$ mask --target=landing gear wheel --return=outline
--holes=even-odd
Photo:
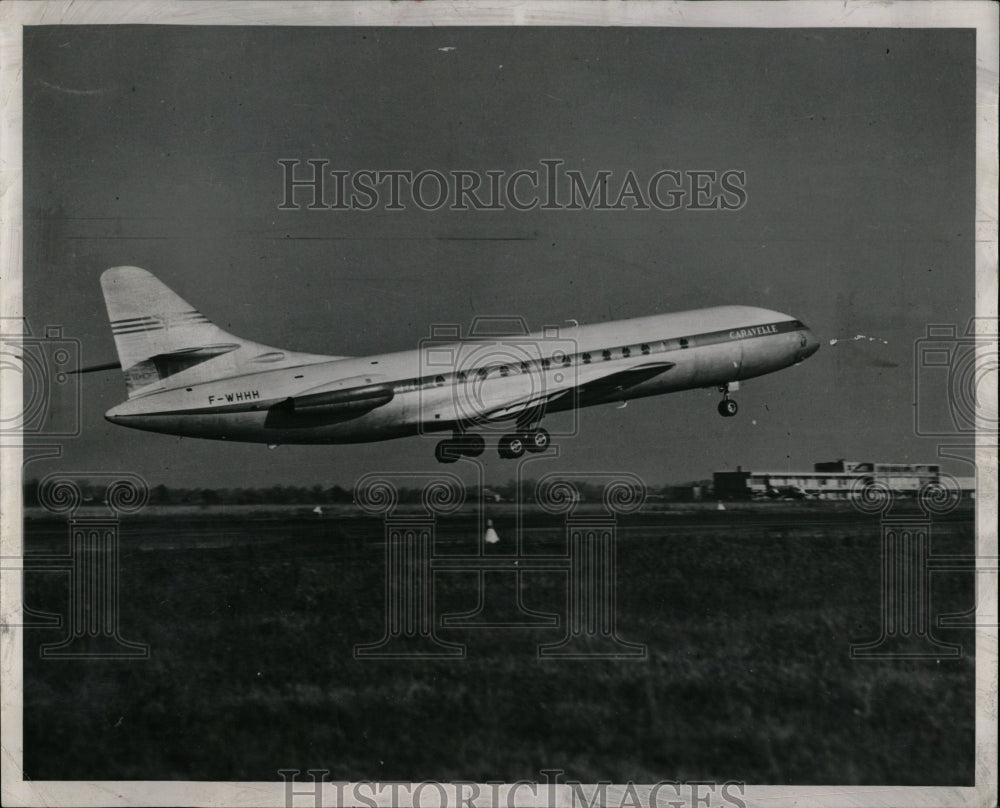
[[[456,442],[449,440],[443,440],[438,443],[435,448],[435,457],[438,462],[443,463],[455,463],[459,458],[459,451]]]
[[[544,428],[540,428],[524,433],[524,437],[525,447],[528,452],[539,453],[546,451],[549,447],[551,443],[551,438],[549,433]]]
[[[460,453],[468,457],[477,457],[483,454],[486,446],[485,439],[479,435],[465,435],[459,438]]]
[[[502,436],[498,445],[498,453],[501,458],[510,459],[516,459],[522,456],[525,452],[526,448],[524,439],[520,435],[514,434],[510,434]]]
[[[718,408],[718,413],[724,417],[732,417],[736,415],[738,411],[738,405],[734,400],[726,398],[719,403]]]
[[[439,442],[435,449],[435,458],[442,463],[452,463],[457,461],[460,456],[477,457],[485,451],[485,441],[483,437],[478,435],[457,435],[450,439]]]

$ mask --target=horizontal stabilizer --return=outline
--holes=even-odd
[[[121,370],[122,368],[120,361],[115,361],[97,365],[96,365],[69,371],[70,375],[83,374],[112,370]]]

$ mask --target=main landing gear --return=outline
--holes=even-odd
[[[505,435],[500,438],[498,445],[498,453],[501,458],[514,459],[521,457],[525,452],[538,453],[544,452],[550,446],[551,440],[550,434],[544,428],[538,428],[523,430],[517,433]]]
[[[481,435],[462,434],[456,433],[451,439],[440,441],[435,448],[435,456],[439,463],[456,463],[460,456],[475,457],[482,455],[485,449],[485,440]]]
[[[516,459],[527,453],[541,453],[548,449],[551,443],[550,433],[542,428],[525,428],[511,434],[503,435],[498,442],[498,454],[503,459]],[[485,447],[485,439],[479,435],[456,433],[452,438],[440,441],[435,448],[435,458],[442,463],[455,463],[463,456],[477,457],[484,453]]]
[[[719,386],[719,390],[725,395],[719,403],[717,408],[720,415],[724,417],[732,417],[736,415],[738,411],[738,406],[737,402],[729,398],[730,385],[728,383]]]

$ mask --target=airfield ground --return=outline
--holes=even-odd
[[[348,507],[312,514],[309,509],[151,509],[121,522],[120,630],[123,637],[150,645],[146,660],[41,660],[39,646],[60,640],[65,629],[30,629],[25,632],[24,685],[25,771],[33,779],[278,780],[278,768],[329,769],[331,780],[538,780],[542,769],[559,769],[576,781],[741,780],[752,783],[971,785],[974,771],[974,646],[970,629],[934,628],[937,638],[962,646],[959,659],[851,659],[849,645],[878,638],[881,618],[880,521],[844,505],[811,502],[649,507],[617,522],[617,625],[621,638],[646,645],[644,660],[539,660],[537,644],[558,641],[566,628],[439,628],[440,638],[468,646],[464,660],[358,660],[352,649],[383,636],[385,593],[384,523]],[[968,611],[974,604],[974,574],[954,571],[931,575],[932,615]],[[972,554],[975,521],[969,506],[933,521],[933,554]],[[522,576],[522,602],[535,611],[562,614],[566,599],[566,575],[541,571]],[[438,572],[435,614],[460,612],[476,606],[479,578],[472,572]],[[523,510],[525,552],[566,553],[564,518]],[[440,521],[436,551],[443,555],[477,552],[478,518],[466,511]],[[34,610],[67,613],[67,575],[28,573],[25,603]],[[66,552],[67,521],[29,512],[24,529],[27,552]],[[501,538],[495,553],[512,552],[515,510],[509,505],[490,508]]]

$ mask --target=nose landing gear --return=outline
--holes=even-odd
[[[732,417],[736,415],[738,411],[738,406],[737,402],[729,398],[730,384],[727,383],[719,386],[719,390],[724,394],[723,400],[719,402],[717,410],[722,417]]]
[[[732,417],[736,415],[738,411],[738,404],[734,400],[726,398],[721,401],[718,406],[718,413],[724,417]]]

